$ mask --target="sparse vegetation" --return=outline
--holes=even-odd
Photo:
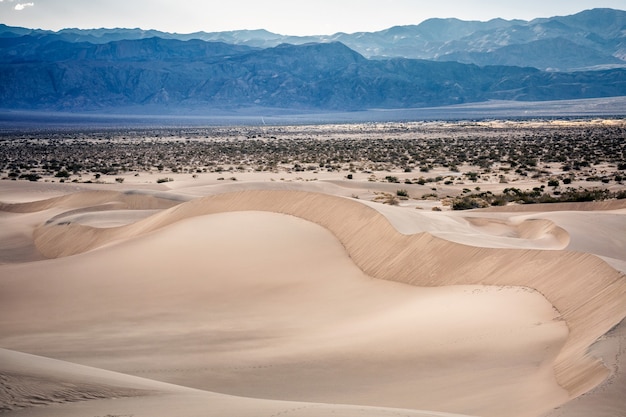
[[[523,191],[516,188],[506,188],[502,194],[494,194],[490,192],[485,192],[478,194],[473,194],[465,195],[455,198],[452,203],[453,210],[463,210],[505,205],[510,203],[525,204],[567,202],[580,202],[601,201],[611,199],[622,199],[626,198],[626,191],[612,192],[606,189],[574,189],[570,188],[556,195],[551,195],[543,191],[541,188],[537,187],[532,190]]]
[[[389,193],[377,193],[376,197],[373,200],[377,202],[380,202],[384,204],[393,205],[397,205],[399,204],[399,200],[396,196]]]
[[[338,172],[345,179],[356,180],[358,172],[362,181],[404,185],[407,195],[395,194],[395,198],[407,198],[423,185],[447,194],[442,188],[467,184],[464,194],[469,198],[480,198],[491,204],[509,204],[509,197],[500,192],[504,187],[520,189],[519,182],[546,183],[551,192],[542,189],[539,198],[527,190],[527,196],[514,196],[521,201],[562,199],[569,195],[567,189],[583,182],[590,188],[620,190],[626,176],[626,122],[617,120],[609,123],[586,121],[567,123],[517,123],[513,125],[465,122],[424,124],[404,123],[350,125],[231,127],[137,130],[1,132],[0,137],[0,178],[7,180],[94,182],[107,183],[145,173],[158,175],[157,183],[173,181],[173,174],[184,174],[197,178],[197,174],[214,173],[222,180],[237,180],[235,174],[247,172],[270,172],[278,174],[300,172]],[[501,198],[491,197],[481,191],[489,189],[485,184],[497,184]]]
[[[398,197],[407,198],[409,197],[408,191],[405,189],[398,189],[396,192],[396,194]]]

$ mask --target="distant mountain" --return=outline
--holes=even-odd
[[[0,38],[0,107],[14,109],[75,111],[117,111],[127,109],[142,113],[165,113],[221,109],[272,108],[308,111],[313,110],[338,111],[378,108],[406,108],[477,102],[492,99],[523,100],[549,100],[620,96],[626,95],[626,69],[565,73],[540,71],[529,67],[489,66],[399,58],[370,60],[339,42],[296,45],[284,44],[269,48],[261,48],[198,40],[184,41],[157,37],[96,43],[59,40],[56,34],[30,32]]]
[[[487,22],[465,21],[454,19],[429,19],[417,25],[399,26],[376,32],[367,32],[300,37],[279,35],[263,30],[247,30],[209,33],[174,34],[136,29],[97,29],[89,30],[67,29],[57,32],[12,28],[0,24],[0,38],[28,35],[72,42],[106,43],[122,40],[135,40],[156,37],[164,39],[217,41],[260,48],[275,47],[282,43],[301,44],[316,42],[340,42],[368,58],[388,58],[397,57],[460,62],[481,65],[505,65],[532,66],[542,70],[561,71],[574,71],[626,67],[626,11],[610,9],[592,9],[574,15],[536,19],[531,21],[494,19]]]
[[[617,66],[626,67],[626,11],[607,9],[595,9],[569,16],[535,20],[522,24],[485,31],[478,31],[441,47],[438,54],[435,58],[441,60],[459,60],[460,53],[467,52],[468,59],[462,59],[461,62],[474,63],[481,65],[504,63],[516,65],[531,65],[541,69],[567,71]]]
[[[439,61],[451,61],[476,64],[481,66],[492,65],[527,66],[553,71],[557,71],[563,68],[572,71],[603,69],[618,67],[626,67],[625,62],[616,57],[607,55],[591,47],[578,44],[566,38],[539,39],[527,43],[508,45],[489,52],[474,51],[452,52],[438,58]],[[553,67],[557,64],[561,67]],[[578,68],[583,63],[585,64]]]
[[[70,42],[59,40],[53,35],[36,36],[26,35],[21,37],[7,38],[0,38],[0,62],[9,63],[32,62],[58,62],[71,60],[92,61],[160,61],[199,60],[224,57],[230,55],[235,55],[251,51],[250,47],[239,45],[233,45],[220,42],[206,42],[199,40],[182,41],[155,37],[138,40],[120,40],[102,44],[83,41],[79,42]]]

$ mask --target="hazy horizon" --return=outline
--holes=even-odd
[[[125,1],[118,0],[86,2],[78,0],[0,0],[0,23],[34,29],[59,30],[66,28],[92,29],[105,28],[136,28],[176,33],[209,32],[264,29],[284,35],[302,36],[311,35],[329,35],[341,32],[349,33],[376,31],[399,25],[418,24],[430,18],[453,18],[484,21],[496,18],[529,20],[540,18],[575,14],[587,9],[600,8],[626,9],[626,0],[606,0],[546,1],[532,0],[524,2],[503,1],[495,3],[485,0],[475,1],[449,0],[436,3],[404,0],[392,0],[384,5],[374,1],[344,1],[292,2],[281,0],[260,3],[249,0],[241,0],[224,3],[204,2],[193,0],[180,4],[164,0],[150,1],[145,0]]]

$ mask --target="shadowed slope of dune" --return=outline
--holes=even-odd
[[[115,228],[101,229],[74,224],[41,226],[35,233],[35,242],[39,250],[48,257],[66,256],[86,251],[119,240],[137,236],[190,217],[221,212],[255,210],[290,214],[316,223],[328,229],[341,241],[356,264],[367,274],[377,278],[423,286],[476,284],[525,286],[538,290],[559,310],[570,329],[569,338],[553,366],[558,383],[575,397],[589,390],[606,378],[608,372],[601,362],[588,354],[589,347],[600,337],[621,321],[626,311],[626,279],[596,256],[576,252],[477,248],[449,242],[424,233],[410,236],[401,235],[376,211],[352,200],[305,192],[263,191],[246,191],[197,199],[166,210],[134,224]]]
[[[33,407],[42,407],[46,405],[79,402],[100,399],[144,396],[158,391],[173,390],[166,384],[153,383],[139,378],[127,377],[123,375],[91,368],[4,349],[0,349],[0,362],[2,366],[0,370],[0,412],[4,412]]]

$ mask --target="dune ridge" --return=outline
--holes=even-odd
[[[75,224],[49,224],[38,227],[35,232],[35,245],[46,257],[61,257],[79,253],[155,230],[189,217],[232,211],[267,211],[292,215],[318,224],[326,228],[338,238],[354,261],[364,272],[372,277],[420,286],[435,286],[477,284],[530,287],[542,293],[560,313],[570,329],[570,334],[554,365],[556,380],[573,397],[583,394],[603,381],[609,372],[599,360],[590,356],[589,347],[623,319],[626,308],[626,282],[625,277],[596,256],[568,251],[550,251],[515,249],[496,249],[473,247],[447,241],[428,234],[401,235],[378,211],[350,199],[300,191],[262,191],[258,190],[221,194],[197,199],[177,205],[130,225],[103,229]],[[21,207],[13,205],[13,210],[49,208],[61,203],[82,201],[80,194],[66,199],[53,199]],[[118,197],[112,194],[98,196],[89,193],[89,203]],[[142,197],[134,195],[134,206],[144,208]]]
[[[46,199],[26,202],[14,203],[4,203],[0,202],[0,211],[15,213],[31,213],[45,210],[53,208],[83,208],[89,206],[107,205],[109,209],[113,208],[120,209],[162,209],[169,208],[180,203],[180,201],[145,193],[112,191],[99,190],[95,191],[83,191]]]

